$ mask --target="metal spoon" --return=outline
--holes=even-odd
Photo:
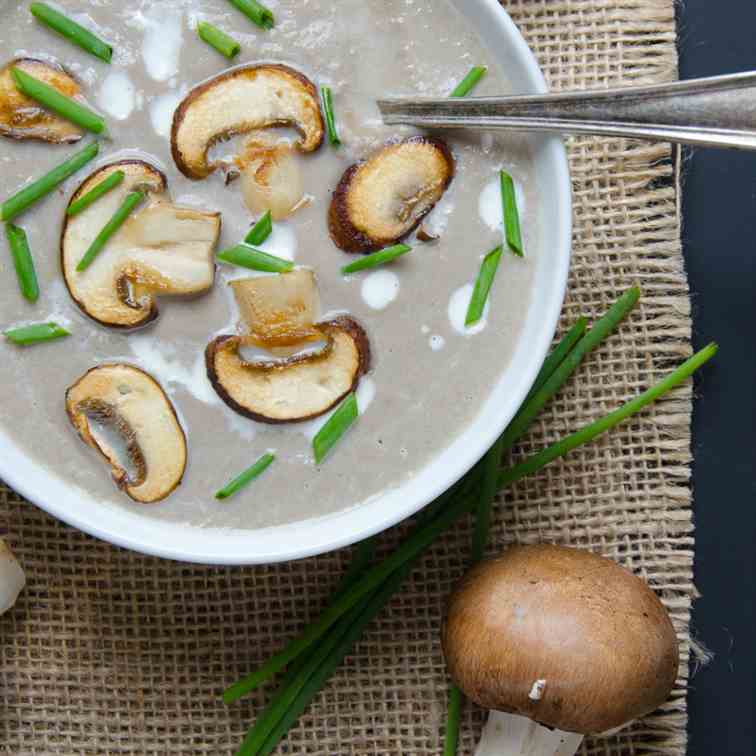
[[[429,128],[502,129],[619,136],[668,141],[696,145],[756,150],[756,71],[647,86],[540,95],[467,98],[427,98],[405,97],[379,100],[378,105],[386,124],[406,124]]]

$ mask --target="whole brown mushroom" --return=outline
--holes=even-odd
[[[576,752],[584,735],[606,733],[652,711],[666,701],[677,677],[679,644],[665,607],[646,583],[611,560],[583,550],[552,545],[514,546],[499,558],[480,563],[468,572],[451,597],[442,641],[450,674],[462,691],[476,703],[492,711],[475,755],[569,756]]]

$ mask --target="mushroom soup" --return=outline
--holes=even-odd
[[[524,137],[450,133],[437,140],[381,123],[374,100],[384,95],[447,95],[475,64],[490,67],[474,95],[509,92],[505,76],[450,2],[428,0],[273,2],[275,28],[262,32],[224,0],[187,1],[141,2],[128,6],[93,0],[82,17],[82,2],[58,4],[67,15],[95,27],[115,48],[110,67],[87,55],[33,20],[24,4],[5,4],[0,39],[7,58],[37,58],[51,65],[23,64],[82,97],[106,117],[111,140],[101,142],[98,157],[14,221],[27,232],[42,292],[34,306],[21,297],[6,257],[0,311],[2,328],[53,319],[73,332],[69,339],[23,349],[4,341],[0,421],[17,443],[55,475],[98,497],[103,507],[131,507],[154,518],[246,530],[323,515],[356,506],[380,506],[380,494],[415,475],[472,422],[490,389],[508,365],[528,308],[539,242],[531,155]],[[53,168],[90,141],[77,129],[37,112],[29,126],[60,142],[2,140],[2,197]],[[494,187],[503,167],[515,180],[525,251],[522,259],[505,250],[481,320],[468,328],[464,315],[483,256],[502,242],[501,197]],[[221,261],[213,274],[213,254],[239,244],[266,207],[273,215],[272,232],[258,250],[295,265],[293,272],[264,274]],[[320,466],[313,461],[312,439],[342,398],[354,390],[361,415]],[[84,272],[75,270],[90,243],[126,197],[143,191],[143,200]],[[109,420],[98,399],[111,407],[122,401],[126,449],[104,448],[88,430],[90,422]],[[212,494],[268,450],[277,459],[252,485],[222,504]],[[239,40],[242,50],[232,65],[195,35],[198,20],[213,22]],[[341,268],[400,239],[412,249],[381,267],[342,275]],[[65,221],[68,204],[120,169],[126,178],[82,212]],[[325,134],[318,88],[330,85],[341,146],[333,147]],[[112,486],[106,457],[125,470],[131,442],[139,449],[124,493]],[[94,387],[92,369],[118,365],[134,380]],[[84,445],[66,418],[68,387],[90,391],[70,411]],[[276,331],[270,303],[299,314]],[[142,390],[152,404],[150,415],[133,406]],[[149,473],[150,462],[167,476],[156,481]],[[296,128],[271,128],[283,120]]]

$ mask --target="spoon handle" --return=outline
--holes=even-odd
[[[377,101],[385,124],[407,124],[428,128],[502,129],[619,136],[661,140],[696,145],[756,150],[756,71],[646,86],[542,95],[466,98],[390,98]]]

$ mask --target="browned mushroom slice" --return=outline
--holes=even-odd
[[[208,159],[208,151],[215,143],[239,134],[245,134],[276,126],[292,126],[301,136],[295,147],[302,152],[315,151],[323,142],[324,126],[316,88],[306,76],[287,66],[275,64],[261,64],[232,69],[196,87],[190,91],[174,113],[171,137],[172,154],[176,165],[183,174],[192,179],[204,179],[219,166]]]
[[[333,195],[328,217],[331,236],[338,247],[347,252],[370,252],[392,244],[404,238],[415,228],[441,197],[453,178],[454,162],[448,147],[440,140],[418,136],[384,146],[365,161],[351,166],[343,175]]]
[[[330,342],[330,347],[316,355],[296,356],[281,364],[264,366],[246,361],[239,355],[239,350],[251,337],[221,336],[211,342],[206,349],[206,363],[208,376],[216,391],[226,404],[239,413],[254,420],[269,423],[299,422],[311,419],[329,410],[351,391],[355,389],[360,377],[369,369],[370,353],[367,336],[359,324],[349,317],[344,316],[318,324],[317,328]]]
[[[109,364],[92,368],[66,391],[66,409],[70,420],[84,442],[98,451],[110,464],[114,483],[136,501],[146,503],[162,500],[180,484],[185,469],[187,456],[186,439],[172,404],[159,384],[149,375],[136,367],[125,364]],[[105,426],[116,432],[128,460],[123,460],[118,444],[96,430],[95,425]]]
[[[81,309],[93,319],[107,326],[129,328],[143,325],[159,316],[155,295],[195,295],[208,290],[214,282],[213,252],[220,232],[220,214],[173,205],[168,198],[165,176],[154,167],[142,161],[128,160],[106,165],[87,178],[71,198],[72,203],[116,170],[123,170],[127,176],[120,185],[79,214],[65,219],[61,240],[62,267],[65,281],[71,295]],[[77,271],[76,266],[92,241],[107,222],[128,193],[140,188],[149,193],[149,203],[131,216],[109,241],[106,247],[85,271]]]
[[[35,101],[19,92],[11,75],[11,69],[15,67],[46,83],[68,97],[75,98],[80,94],[79,83],[60,66],[44,61],[31,58],[18,58],[6,64],[0,71],[0,135],[19,140],[32,139],[55,143],[72,143],[81,139],[84,131],[76,125],[44,108]]]
[[[367,336],[359,324],[351,318],[344,316],[325,322],[318,322],[320,303],[316,280],[312,270],[299,269],[285,274],[241,279],[231,282],[246,332],[244,336],[220,336],[210,343],[205,351],[208,376],[217,393],[234,411],[256,420],[272,423],[297,422],[310,419],[327,411],[356,386],[361,376],[369,370],[370,350]]]

